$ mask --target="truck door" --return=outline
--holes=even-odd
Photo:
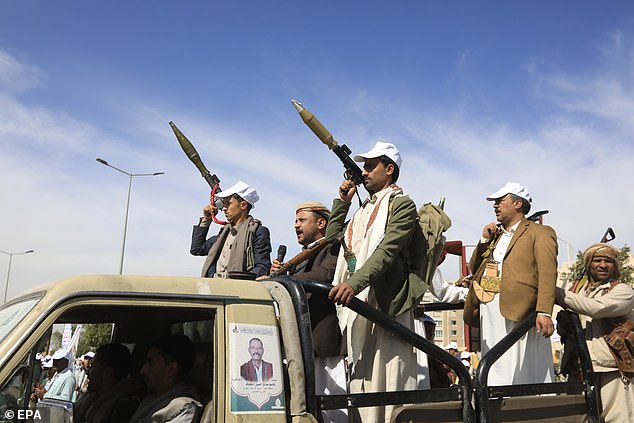
[[[44,422],[49,415],[51,406],[58,412],[60,407],[65,409],[63,421],[72,413],[77,412],[77,403],[71,398],[43,407],[36,404],[31,398],[32,386],[39,381],[40,371],[35,362],[36,353],[52,353],[52,347],[57,347],[54,334],[57,327],[71,324],[76,328],[80,325],[108,324],[113,330],[105,337],[93,340],[78,335],[75,346],[70,346],[78,355],[95,350],[104,343],[121,343],[132,352],[132,369],[129,375],[143,385],[143,378],[139,371],[143,365],[150,343],[161,336],[169,334],[183,334],[189,337],[193,344],[195,352],[194,367],[184,381],[198,392],[200,402],[206,407],[206,422],[225,420],[216,416],[213,402],[217,400],[219,382],[217,360],[219,351],[224,351],[225,336],[223,303],[219,301],[175,300],[149,296],[142,298],[138,294],[132,295],[121,293],[121,295],[104,296],[97,298],[78,298],[68,300],[24,329],[25,335],[1,371],[4,376],[0,383],[0,422],[13,421],[13,417],[28,410],[39,410]]]

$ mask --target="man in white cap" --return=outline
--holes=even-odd
[[[57,371],[53,366],[53,361],[51,355],[47,355],[42,358],[42,363],[41,365],[42,373],[39,379],[38,383],[35,384],[33,391],[31,395],[31,400],[36,402],[42,398],[49,388]]]
[[[76,401],[88,392],[88,373],[91,367],[92,363],[95,353],[90,351],[81,356],[80,361],[80,367],[75,370],[76,387],[75,390],[74,401]]]
[[[75,379],[72,371],[69,367],[72,357],[72,352],[69,350],[58,349],[52,356],[53,366],[57,371],[51,380],[50,385],[45,394],[44,392],[43,398],[59,399],[65,401],[71,401],[72,399],[75,387]]]
[[[194,225],[190,251],[192,255],[207,256],[201,273],[201,277],[216,277],[227,278],[230,272],[250,272],[256,277],[268,274],[271,265],[270,256],[271,250],[269,230],[250,215],[250,211],[259,199],[257,191],[241,181],[224,191],[214,195],[222,201],[222,209],[227,219],[227,224],[223,226],[218,235],[206,239],[211,222],[218,210],[214,204],[210,204],[203,209],[203,214],[198,225]]]
[[[415,204],[396,184],[402,161],[399,152],[392,143],[378,142],[369,152],[355,156],[354,161],[363,162],[364,185],[370,196],[354,214],[349,223],[345,224],[346,216],[357,188],[351,180],[344,180],[339,189],[339,198],[334,200],[329,224],[326,233],[326,238],[342,234],[342,247],[339,255],[330,298],[339,304],[346,305],[355,297],[381,310],[408,328],[414,329],[412,308],[425,291],[425,284],[415,272],[422,263],[425,243],[417,221],[418,216]],[[411,390],[417,388],[417,364],[416,355],[412,347],[378,326],[344,308],[340,314],[340,324],[343,330],[349,358],[352,362],[350,389],[353,393]],[[395,406],[367,407],[357,409],[363,421],[376,423],[389,420]]]
[[[481,239],[474,252],[470,262],[474,277],[465,303],[464,320],[469,326],[480,327],[482,355],[486,353],[516,326],[533,312],[537,312],[536,325],[516,343],[492,366],[488,380],[488,386],[553,382],[554,372],[550,340],[554,328],[551,316],[553,309],[557,276],[557,240],[555,232],[551,227],[528,221],[524,216],[529,212],[532,199],[526,186],[511,182],[485,199],[492,202],[498,224],[490,223],[484,227]]]

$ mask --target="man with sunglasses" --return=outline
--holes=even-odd
[[[364,186],[370,195],[352,217],[349,223],[344,222],[357,188],[351,180],[344,180],[339,189],[339,198],[334,200],[326,237],[342,235],[341,248],[329,297],[338,304],[347,305],[355,297],[381,310],[408,328],[414,328],[412,309],[425,290],[425,284],[415,271],[420,268],[425,250],[425,243],[418,222],[418,216],[415,204],[396,184],[402,162],[400,153],[392,143],[378,142],[369,152],[355,156],[354,161],[363,162]],[[341,308],[340,320],[351,366],[350,391],[356,393],[412,390],[417,388],[417,364],[415,351],[410,345],[346,308]],[[383,407],[366,407],[357,409],[363,422],[388,422],[395,405]]]
[[[271,265],[270,258],[271,248],[269,230],[249,214],[251,210],[259,199],[257,191],[242,181],[240,181],[226,190],[215,194],[222,202],[222,209],[227,219],[227,223],[223,226],[218,235],[206,239],[212,220],[218,210],[216,206],[211,203],[203,209],[203,214],[198,225],[194,225],[190,251],[192,255],[207,256],[201,273],[201,277],[215,277],[228,278],[230,272],[248,272],[254,274],[253,278],[263,275],[267,275]]]
[[[557,239],[555,231],[551,227],[528,221],[525,216],[530,210],[532,198],[526,186],[509,181],[504,187],[486,197],[486,201],[492,201],[497,222],[485,225],[481,238],[471,258],[470,265],[475,275],[466,299],[463,317],[468,326],[480,327],[483,356],[515,327],[533,312],[537,312],[536,325],[520,338],[490,369],[487,385],[492,386],[553,382],[554,372],[550,339],[554,329],[551,316],[553,311],[557,273]]]

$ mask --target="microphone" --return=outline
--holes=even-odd
[[[287,247],[283,244],[278,247],[277,256],[277,261],[281,263],[283,262],[285,256],[287,251]]]

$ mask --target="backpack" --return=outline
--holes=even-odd
[[[444,204],[445,200],[443,197],[437,206],[430,203],[425,204],[418,210],[418,220],[420,231],[425,242],[423,247],[425,251],[420,251],[423,258],[420,268],[416,273],[427,285],[431,285],[431,282],[446,240],[444,234],[451,226],[451,220],[444,210]]]

